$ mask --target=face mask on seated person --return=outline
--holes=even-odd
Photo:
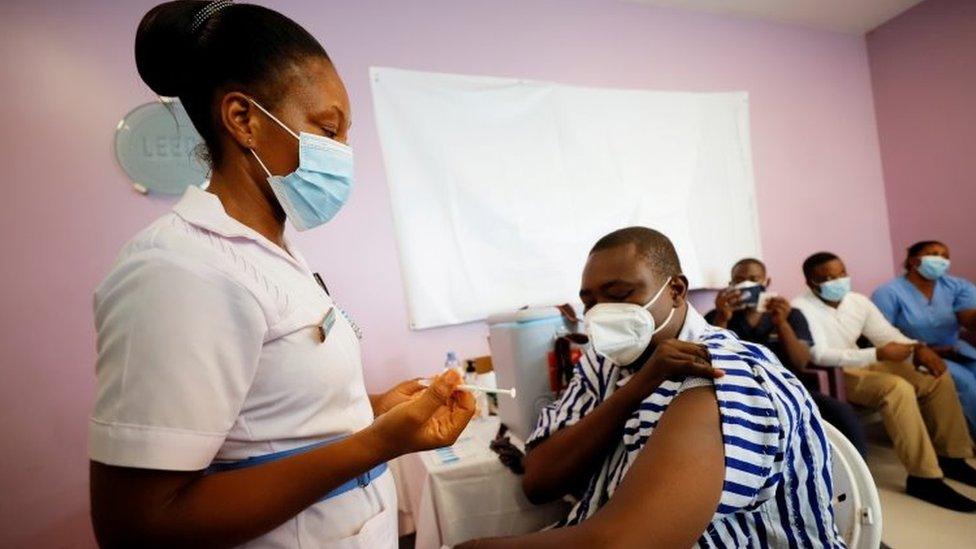
[[[761,294],[766,291],[765,285],[752,281],[746,280],[732,286],[732,288],[740,292],[739,305],[742,308],[756,308]]]
[[[618,365],[625,366],[631,364],[647,349],[653,336],[667,326],[676,310],[673,306],[667,317],[661,325],[656,327],[656,322],[649,309],[669,286],[670,277],[649,302],[643,306],[627,303],[601,303],[593,306],[584,316],[585,330],[595,351]]]
[[[850,277],[843,277],[824,282],[819,285],[819,295],[824,299],[828,301],[837,302],[841,301],[851,290],[851,281]]]
[[[947,271],[950,265],[950,260],[941,256],[933,255],[921,256],[918,270],[919,274],[929,280],[935,280],[943,276]]]

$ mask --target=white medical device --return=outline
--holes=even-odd
[[[487,321],[489,325],[489,343],[493,367],[499,386],[517,388],[518,399],[499,399],[498,406],[500,420],[524,441],[534,430],[540,410],[553,401],[555,397],[550,386],[548,357],[553,348],[555,338],[571,332],[579,331],[581,327],[565,319],[556,307],[535,307],[490,316]]]

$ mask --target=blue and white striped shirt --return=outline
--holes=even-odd
[[[625,424],[623,439],[607,457],[561,525],[573,525],[585,520],[610,499],[673,399],[684,390],[714,384],[718,402],[725,453],[725,481],[720,501],[711,523],[699,539],[697,547],[784,547],[795,548],[846,547],[836,528],[831,507],[832,489],[829,449],[818,410],[801,384],[765,347],[740,341],[732,332],[708,325],[690,305],[678,339],[706,344],[714,367],[725,370],[726,376],[715,380],[692,378],[667,380],[645,399]],[[543,410],[529,443],[540,441],[556,431],[576,423],[630,379],[634,371],[620,367],[589,350],[576,366],[574,376],[561,398]]]

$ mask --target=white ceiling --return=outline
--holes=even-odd
[[[855,34],[863,34],[873,29],[920,2],[923,0],[624,0],[629,2],[663,6],[766,19],[795,24],[815,28]]]

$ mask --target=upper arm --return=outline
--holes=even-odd
[[[957,312],[957,320],[962,326],[971,331],[976,331],[976,308],[972,309],[968,309]]]
[[[792,308],[788,316],[788,322],[797,339],[804,343],[809,347],[813,345],[813,338],[806,318],[802,312],[798,309]]]
[[[611,539],[615,546],[627,547],[638,546],[689,547],[700,537],[714,515],[721,499],[725,472],[724,451],[718,404],[714,388],[707,386],[681,392],[671,403],[610,501],[588,521],[579,527],[597,530],[596,538]]]
[[[955,279],[959,281],[959,287],[954,295],[953,304],[953,311],[956,313],[959,323],[970,330],[976,329],[976,285],[969,281],[964,279]]]
[[[92,524],[100,546],[108,547],[131,546],[146,542],[141,533],[154,530],[153,526],[159,519],[158,513],[167,513],[166,503],[182,488],[199,476],[200,472],[163,471],[112,466],[90,461],[90,489]]]
[[[261,308],[252,295],[227,277],[204,266],[184,264],[177,259],[155,256],[126,262],[116,269],[97,293],[95,312],[98,343],[96,398],[90,425],[90,459],[110,465],[136,468],[193,471],[207,467],[235,421],[255,374],[267,324]]]
[[[958,288],[955,293],[953,301],[953,307],[956,312],[976,309],[976,286],[968,280],[957,278],[954,280],[958,281]]]
[[[908,338],[901,333],[898,329],[894,327],[873,302],[858,295],[859,298],[864,300],[864,306],[867,311],[867,316],[862,333],[874,346],[878,347],[894,341],[903,342],[907,342]]]

